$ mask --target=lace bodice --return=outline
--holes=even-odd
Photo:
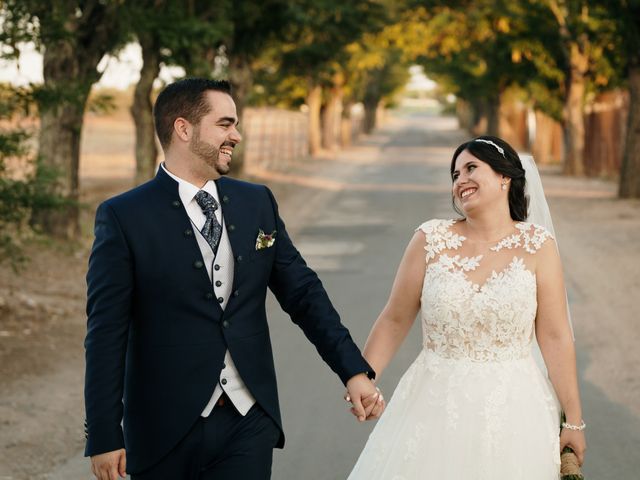
[[[552,235],[541,226],[523,222],[516,224],[514,233],[493,244],[469,241],[454,231],[455,220],[432,220],[422,224],[418,229],[425,233],[426,268],[421,299],[421,311],[424,348],[446,358],[467,359],[480,362],[497,361],[521,358],[529,354],[537,308],[536,291],[536,278],[530,265],[534,264],[533,256]]]

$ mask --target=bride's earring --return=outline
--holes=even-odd
[[[501,187],[502,190],[507,190],[507,186],[508,182],[503,180]]]

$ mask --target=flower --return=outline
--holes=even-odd
[[[259,250],[271,247],[275,242],[276,229],[269,234],[265,234],[265,232],[260,228],[256,241],[255,250]]]

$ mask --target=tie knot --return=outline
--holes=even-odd
[[[195,199],[205,215],[209,216],[214,214],[218,207],[218,204],[214,197],[206,191],[201,190],[195,195]]]

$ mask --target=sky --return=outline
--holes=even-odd
[[[141,47],[136,43],[128,43],[117,56],[107,55],[100,62],[98,69],[104,73],[98,83],[99,87],[122,89],[123,90],[139,80],[139,71],[142,65]],[[43,79],[42,70],[42,56],[35,48],[34,44],[24,44],[20,46],[21,53],[19,62],[0,60],[0,82],[9,82],[19,87],[31,83],[42,83]],[[159,76],[160,80],[167,83],[184,75],[184,71],[179,67],[162,67]]]
[[[129,43],[121,50],[117,56],[106,55],[99,64],[98,69],[104,73],[98,83],[98,87],[124,89],[139,80],[139,71],[142,65],[141,47],[136,43]],[[42,83],[43,79],[42,72],[42,57],[32,43],[20,45],[21,53],[19,63],[0,59],[0,82],[9,82],[17,86],[22,86],[31,83]],[[435,87],[435,83],[427,78],[420,66],[415,65],[410,68],[411,77],[407,86],[407,90],[431,90]],[[183,69],[179,67],[162,67],[158,83],[167,83],[184,75]]]

